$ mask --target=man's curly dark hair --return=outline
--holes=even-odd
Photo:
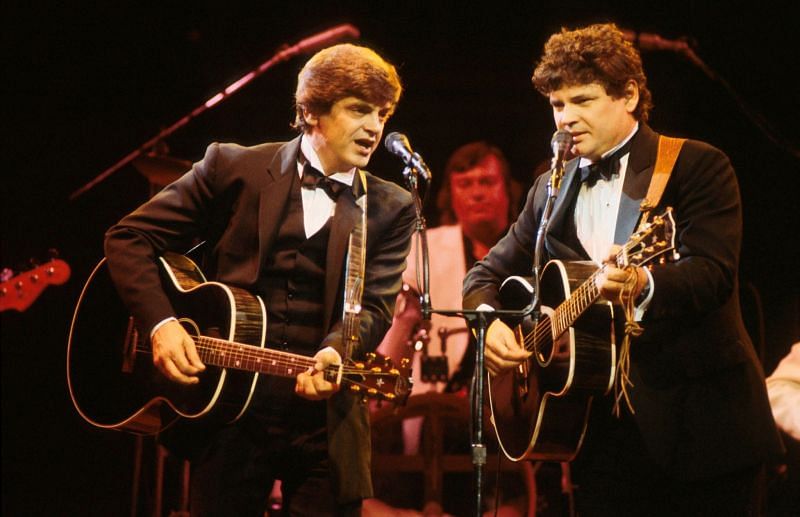
[[[622,31],[613,23],[591,25],[581,29],[571,30],[562,27],[561,32],[551,36],[544,46],[544,52],[534,71],[532,78],[533,85],[541,94],[548,96],[553,91],[564,87],[596,83],[602,85],[611,97],[620,98],[624,96],[625,86],[629,80],[635,81],[639,89],[639,102],[633,114],[637,120],[646,122],[652,105],[652,98],[642,66],[641,56],[636,48],[624,38]]]

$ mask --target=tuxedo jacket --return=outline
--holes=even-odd
[[[299,137],[289,142],[260,144],[252,147],[215,143],[209,146],[203,159],[184,175],[110,229],[106,234],[105,249],[109,270],[121,297],[137,320],[141,331],[148,335],[155,324],[175,314],[162,288],[155,259],[165,251],[185,252],[198,240],[206,240],[201,264],[208,279],[254,291],[267,258],[271,252],[288,204],[293,177],[297,175],[297,163],[300,141]],[[365,173],[367,197],[366,270],[360,322],[361,349],[353,352],[356,357],[376,348],[391,321],[395,298],[400,288],[415,217],[410,194],[395,184]],[[351,394],[343,390],[328,401],[328,432],[329,454],[334,486],[341,502],[371,496],[369,426],[366,408]],[[343,287],[349,235],[362,211],[355,198],[365,190],[357,173],[354,190],[346,189],[337,199],[327,248],[323,328],[326,335],[319,347],[333,346],[344,357],[341,332]]]
[[[757,463],[781,452],[782,447],[767,401],[763,372],[743,324],[739,306],[737,273],[742,234],[742,216],[737,180],[729,160],[722,152],[703,142],[686,140],[655,214],[670,206],[674,211],[679,261],[652,267],[653,296],[641,323],[645,332],[631,343],[631,378],[634,386],[629,390],[636,421],[651,456],[668,471],[688,479],[720,474]],[[498,286],[510,275],[530,275],[536,236],[547,196],[547,174],[540,176],[529,193],[522,213],[504,238],[466,276],[463,289],[465,310],[485,303],[499,308]],[[658,135],[643,123],[633,137],[617,222],[615,244],[625,244],[640,219],[639,206],[648,189],[657,153]],[[577,158],[566,164],[563,181],[545,235],[545,259],[585,260],[585,253],[575,244],[573,202],[580,188]]]

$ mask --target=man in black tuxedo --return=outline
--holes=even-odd
[[[683,146],[655,213],[674,207],[679,261],[654,266],[619,269],[610,258],[628,240],[640,217],[639,209],[653,174],[659,136],[646,124],[651,101],[639,54],[614,24],[602,24],[552,35],[532,77],[536,89],[550,100],[556,127],[571,133],[574,159],[566,163],[562,185],[544,236],[544,259],[591,260],[604,268],[596,283],[603,298],[633,307],[632,315],[645,331],[630,344],[630,406],[623,403],[619,417],[612,415],[613,395],[595,398],[584,444],[573,465],[578,511],[585,515],[690,515],[716,513],[723,515],[756,515],[759,511],[758,489],[765,461],[783,450],[767,402],[763,373],[743,326],[738,299],[737,274],[742,231],[740,198],[735,173],[726,155],[706,143],[688,139]],[[467,274],[464,284],[464,308],[499,308],[498,287],[507,276],[530,274],[538,229],[546,197],[547,174],[537,178],[522,213],[503,239]],[[506,324],[496,319],[487,330],[485,356],[490,373],[506,371],[529,357]],[[590,165],[603,161],[613,166],[598,177],[592,177]]]
[[[344,277],[350,232],[366,209],[366,266],[360,316],[360,350],[352,351],[355,358],[375,349],[391,322],[394,300],[399,290],[415,217],[410,195],[398,186],[362,171],[380,141],[384,126],[398,102],[402,88],[394,67],[368,48],[345,44],[321,50],[308,61],[298,75],[295,125],[303,134],[290,141],[246,147],[214,143],[190,171],[107,231],[105,247],[111,277],[143,333],[151,337],[153,361],[165,376],[178,383],[195,384],[204,368],[193,341],[180,324],[161,285],[155,259],[166,251],[186,251],[195,240],[204,240],[203,271],[209,279],[240,287],[262,297],[267,307],[267,347],[315,357],[317,365],[289,380],[260,376],[248,411],[233,424],[219,426],[182,422],[164,442],[191,459],[191,510],[193,515],[263,515],[273,480],[282,479],[284,509],[294,515],[359,515],[362,499],[371,495],[369,426],[366,409],[357,396],[324,379],[320,370],[346,360],[342,332]]]

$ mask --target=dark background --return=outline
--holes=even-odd
[[[533,2],[467,8],[467,2],[431,2],[421,5],[294,1],[263,2],[247,7],[231,2],[116,3],[112,6],[75,2],[59,7],[39,3],[21,8],[3,2],[4,147],[11,158],[2,175],[2,254],[0,266],[21,270],[31,258],[45,259],[52,247],[72,266],[72,277],[66,285],[49,287],[25,313],[2,312],[3,514],[119,515],[129,512],[134,440],[130,435],[91,428],[73,410],[65,384],[65,352],[71,314],[84,280],[102,255],[103,231],[148,197],[148,183],[130,164],[73,201],[68,196],[173,122],[273,55],[279,47],[343,22],[359,27],[362,40],[398,66],[407,91],[385,131],[404,131],[437,175],[454,148],[474,139],[488,139],[506,151],[516,179],[528,186],[534,169],[548,157],[553,124],[547,104],[530,85],[530,74],[547,36],[563,26],[613,20],[623,27],[670,38],[689,37],[701,59],[728,83],[740,100],[682,56],[668,51],[642,53],[655,103],[650,125],[664,133],[707,140],[729,154],[737,171],[743,198],[745,233],[741,267],[745,315],[769,373],[800,334],[797,271],[798,113],[797,46],[789,13],[759,3],[735,9],[702,8],[699,1],[622,9],[613,2],[559,2],[556,9]],[[243,144],[290,138],[295,78],[304,56],[280,64],[167,139],[171,155],[197,161],[210,141],[236,141]],[[369,169],[401,184],[401,164],[380,146]],[[785,142],[775,143],[745,115],[742,103],[765,120]],[[437,221],[432,202],[427,213],[431,227]]]

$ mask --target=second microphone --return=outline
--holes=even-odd
[[[385,137],[385,146],[389,152],[401,158],[406,165],[414,168],[423,179],[427,181],[431,181],[431,172],[419,154],[412,151],[410,144],[407,138],[404,134],[397,132],[392,132]]]

